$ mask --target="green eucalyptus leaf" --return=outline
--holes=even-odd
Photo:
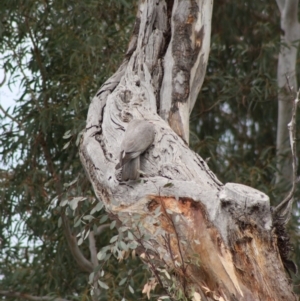
[[[128,288],[131,293],[134,294],[134,289],[129,285],[128,284]]]
[[[101,287],[105,289],[109,289],[108,285],[103,282],[99,280],[98,281],[98,282],[100,286]]]
[[[110,225],[110,229],[113,229],[115,227],[116,223],[115,219],[114,221],[112,221]]]
[[[110,243],[113,243],[117,241],[119,237],[119,235],[117,235],[113,236],[110,240]]]
[[[119,286],[123,286],[121,285],[125,284],[126,280],[127,282],[127,277],[123,278],[119,283]]]

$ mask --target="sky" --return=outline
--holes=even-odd
[[[13,109],[15,105],[15,101],[20,94],[19,84],[15,84],[11,86],[11,90],[8,86],[8,76],[6,76],[6,80],[2,86],[0,86],[0,103],[1,107],[5,110],[9,109],[8,113],[11,114],[13,113]],[[0,110],[0,121],[4,123],[9,123],[11,122],[10,118],[7,117],[2,120],[4,114],[2,110]],[[4,77],[4,71],[0,69],[0,83],[3,81]],[[1,156],[0,157],[0,170],[6,168],[3,164],[3,162]],[[4,129],[0,129],[0,135],[2,130]]]
[[[0,87],[0,103],[3,108],[6,109],[9,107],[10,107],[10,114],[12,111],[12,109],[15,103],[15,100],[19,94],[19,88],[16,84],[15,87],[10,87],[12,88],[12,92],[9,88],[7,84],[7,78],[6,81],[2,87]],[[4,71],[2,70],[0,70],[0,82],[2,82],[4,77]],[[4,113],[0,112],[1,115]]]
[[[7,83],[8,81],[8,77],[7,75],[6,82],[0,88],[0,104],[3,108],[5,110],[10,107],[9,112],[10,113],[14,112],[13,111],[13,107],[15,106],[15,99],[20,95],[20,91],[19,84],[17,83],[13,85],[9,88]],[[19,223],[19,231],[14,235],[10,238],[13,245],[16,244],[20,244],[23,246],[30,246],[35,247],[41,244],[40,240],[33,243],[28,242],[27,238],[22,236],[24,226],[23,224],[25,223],[21,223],[20,225]],[[20,215],[18,214],[17,214],[13,216],[12,229],[13,229],[17,226],[21,219]],[[4,77],[4,73],[3,70],[0,70],[0,83],[2,82]],[[0,159],[0,170],[1,168],[5,169],[5,167],[1,162],[1,156]],[[0,109],[0,116],[3,116],[3,113]],[[0,280],[2,277],[2,275],[0,275]]]

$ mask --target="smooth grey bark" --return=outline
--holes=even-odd
[[[289,189],[292,182],[292,159],[290,149],[288,126],[287,126],[291,119],[292,115],[293,100],[295,99],[296,93],[298,88],[296,74],[296,64],[300,35],[300,25],[298,21],[298,0],[276,0],[280,11],[281,19],[281,28],[282,32],[281,39],[281,46],[278,59],[277,78],[279,90],[278,97],[278,112],[277,135],[277,140],[276,144],[277,148],[277,166],[276,183],[279,184],[282,189],[287,191]]]
[[[133,34],[124,62],[113,76],[105,82],[93,99],[89,109],[86,128],[80,147],[80,157],[99,200],[103,202],[108,212],[131,229],[139,246],[137,250],[159,280],[157,267],[162,267],[176,275],[173,279],[186,297],[204,300],[264,300],[269,301],[297,299],[286,276],[277,245],[277,237],[274,231],[269,199],[265,194],[247,186],[231,183],[223,185],[210,170],[206,162],[197,154],[188,148],[188,119],[204,77],[209,52],[212,0],[187,0],[164,1],[145,0],[140,2]],[[143,119],[151,122],[155,129],[154,142],[141,157],[141,169],[143,173],[140,180],[122,182],[120,173],[115,168],[118,162],[125,130],[129,122],[135,119]],[[175,300],[177,292],[170,292],[166,279],[160,282]],[[151,238],[146,240],[145,235]]]

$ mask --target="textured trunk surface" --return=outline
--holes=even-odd
[[[295,98],[297,90],[296,66],[297,54],[300,36],[300,25],[298,21],[298,0],[277,0],[277,2],[281,16],[281,28],[282,32],[281,39],[281,47],[278,59],[277,77],[279,90],[278,101],[278,112],[277,135],[277,152],[278,162],[277,166],[278,172],[276,179],[276,182],[281,185],[283,189],[288,190],[290,185],[292,182],[292,161],[290,149],[290,145],[288,128],[288,124],[291,120],[292,114],[293,101]]]
[[[156,276],[158,268],[164,267],[178,283],[178,289],[184,295],[199,300],[296,300],[284,270],[277,246],[277,238],[273,230],[269,199],[266,195],[249,187],[236,184],[222,184],[210,170],[205,161],[188,147],[189,117],[204,78],[209,53],[212,6],[212,0],[145,1],[140,3],[133,35],[124,61],[117,72],[102,86],[92,101],[89,109],[86,129],[81,142],[80,155],[96,194],[105,205],[107,211],[132,229],[139,244],[138,250]],[[141,169],[143,173],[140,180],[121,182],[119,171],[115,169],[119,159],[120,149],[127,124],[133,119],[145,119],[154,124],[156,134],[153,145],[141,156]],[[168,282],[162,278],[162,283],[168,291]],[[168,293],[176,300],[176,291]]]

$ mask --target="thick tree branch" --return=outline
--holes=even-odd
[[[77,243],[76,237],[73,236],[69,225],[68,219],[63,211],[61,215],[62,220],[62,224],[65,236],[70,250],[75,260],[81,269],[82,271],[90,273],[93,271],[93,266],[91,262],[85,258],[80,249]],[[53,161],[48,149],[46,145],[45,139],[42,131],[39,136],[40,141],[48,167],[49,171],[51,172],[52,176],[55,181],[57,195],[61,195],[62,189],[62,183],[59,175],[56,171],[56,168]]]
[[[77,242],[76,237],[73,236],[71,232],[68,220],[64,213],[63,212],[61,216],[62,218],[62,222],[65,235],[70,250],[75,260],[83,272],[84,271],[90,273],[93,271],[93,266],[91,262],[85,258],[78,246]]]
[[[33,301],[70,301],[68,300],[63,298],[50,296],[34,296],[29,294],[16,292],[10,291],[0,291],[0,295],[3,296],[7,297],[16,298],[25,299]]]
[[[99,236],[105,229],[109,228],[110,224],[104,224],[100,226],[97,228],[97,229],[94,234],[95,236]]]
[[[280,13],[282,13],[282,11],[283,11],[286,0],[276,0]]]
[[[88,237],[89,239],[89,247],[91,258],[92,265],[96,267],[98,265],[97,252],[96,244],[95,239],[94,232],[92,231],[91,230]]]
[[[292,158],[289,151],[289,134],[287,125],[291,119],[292,113],[292,101],[298,89],[296,70],[297,50],[299,45],[300,33],[300,25],[297,18],[298,6],[298,0],[277,1],[277,2],[281,12],[281,27],[282,31],[281,40],[281,46],[278,59],[277,78],[279,91],[278,94],[278,111],[277,134],[277,139],[276,143],[277,151],[277,166],[276,183],[280,185],[281,190],[287,190],[292,182],[292,175],[290,171],[292,167]],[[281,6],[284,4],[283,9]]]
[[[289,219],[293,201],[293,197],[295,192],[297,180],[297,171],[296,138],[296,124],[297,108],[300,101],[300,89],[297,93],[297,94],[296,98],[293,103],[292,118],[289,124],[288,125],[289,132],[290,142],[292,157],[292,170],[293,168],[292,177],[292,186],[291,190],[285,199],[276,207],[274,211],[274,215],[280,215],[284,217],[285,219],[285,224]]]
[[[171,33],[177,32],[172,35],[164,60],[164,74],[160,96],[160,116],[169,123],[171,127],[182,139],[188,143],[189,139],[189,116],[193,108],[205,76],[210,46],[211,25],[211,21],[213,1],[209,0],[203,1],[200,0],[192,1],[179,0],[174,2],[172,10],[171,27]]]

